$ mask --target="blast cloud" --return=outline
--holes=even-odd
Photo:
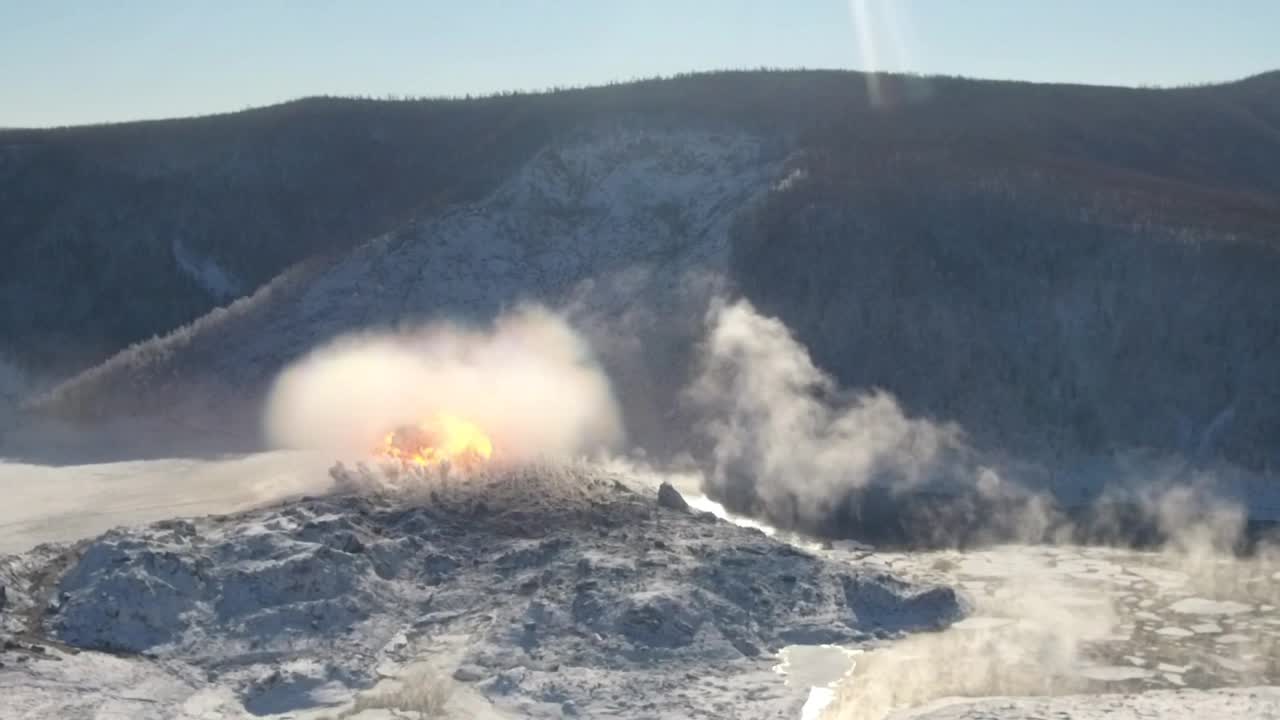
[[[488,329],[475,329],[444,322],[416,330],[348,336],[323,347],[284,371],[275,384],[265,412],[265,431],[276,446],[331,451],[344,457],[363,458],[389,430],[449,412],[479,425],[493,439],[496,460],[512,463],[558,460],[618,446],[623,432],[609,382],[587,346],[561,317],[539,306],[525,306],[499,317]]]

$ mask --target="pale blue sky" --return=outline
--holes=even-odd
[[[239,109],[313,94],[440,95],[585,84],[695,70],[768,66],[902,70],[985,77],[1132,85],[1222,81],[1280,67],[1280,0],[717,0],[311,0],[221,0],[217,3],[173,0],[0,0],[0,126],[39,126],[186,115]]]

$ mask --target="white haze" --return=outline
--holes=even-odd
[[[622,440],[622,427],[608,379],[594,359],[589,347],[561,317],[539,306],[525,306],[498,317],[491,327],[477,329],[444,322],[414,330],[347,336],[317,350],[281,373],[268,401],[264,425],[270,441],[277,446],[328,451],[339,457],[358,457],[368,453],[385,434],[399,426],[419,423],[445,412],[477,424],[493,439],[495,459],[512,463],[563,459],[614,447]]]
[[[833,379],[812,363],[807,351],[779,320],[762,316],[746,301],[714,304],[710,311],[708,335],[703,346],[701,374],[689,390],[689,397],[704,419],[701,429],[711,442],[708,489],[739,512],[764,513],[772,520],[802,527],[817,524],[850,491],[881,477],[905,484],[912,484],[927,476],[948,453],[963,450],[958,428],[907,417],[892,395],[882,392],[852,394],[839,392]]]
[[[911,635],[859,656],[854,671],[840,682],[822,720],[881,720],[914,716],[903,711],[948,699],[1000,696],[1055,696],[1097,691],[1098,684],[1089,685],[1081,670],[1100,662],[1096,648],[1105,641],[1136,634],[1133,653],[1146,656],[1152,669],[1159,662],[1173,662],[1173,656],[1150,655],[1139,630],[1122,626],[1116,603],[1134,590],[1116,592],[1059,571],[1058,562],[1069,562],[1060,555],[1049,561],[1029,546],[1006,546],[978,552],[975,557],[992,564],[986,582],[998,586],[997,592],[971,597],[973,615],[983,619],[1002,619],[1004,623],[947,629],[943,632]],[[1151,577],[1186,576],[1179,593],[1217,600],[1243,601],[1248,606],[1280,604],[1280,588],[1258,580],[1280,575],[1280,554],[1274,545],[1262,545],[1253,557],[1233,557],[1230,548],[1241,528],[1241,509],[1228,503],[1211,503],[1211,507],[1191,507],[1192,493],[1171,489],[1145,507],[1171,538],[1161,550],[1110,560],[1132,576],[1152,572]],[[1280,662],[1280,646],[1218,645],[1214,653],[1224,660],[1274,667]],[[916,567],[955,562],[961,555],[928,553],[914,558]],[[945,569],[936,579],[949,582]]]
[[[760,315],[747,301],[713,304],[700,354],[701,372],[687,394],[701,416],[700,430],[709,442],[704,463],[706,491],[734,510],[800,529],[820,528],[853,493],[874,483],[903,491],[940,477],[963,484],[981,498],[1008,500],[988,507],[1000,511],[978,519],[1006,541],[1068,541],[1072,523],[1053,509],[1054,499],[1043,489],[1022,486],[982,463],[957,426],[909,417],[891,395],[881,391],[842,392],[780,321]],[[855,671],[841,682],[823,717],[832,720],[881,720],[893,712],[947,697],[997,695],[1055,695],[1084,689],[1078,670],[1089,661],[1089,645],[1116,632],[1117,616],[1110,597],[1086,597],[1031,561],[1019,569],[1012,569],[998,596],[980,599],[973,612],[1008,620],[999,627],[914,635],[859,657]],[[1102,524],[1114,526],[1116,542],[1125,541],[1124,523],[1150,524],[1166,539],[1160,554],[1150,555],[1188,573],[1189,588],[1208,597],[1243,596],[1250,578],[1267,577],[1279,566],[1269,545],[1248,560],[1231,557],[1245,530],[1246,512],[1237,500],[1220,497],[1218,478],[1174,460],[1116,469],[1100,496],[1138,514],[1109,517],[1105,503],[1098,510]],[[1004,557],[1020,562],[1022,550],[1012,545]],[[893,510],[902,510],[914,501],[908,492]],[[947,528],[937,528],[937,538],[949,537]]]

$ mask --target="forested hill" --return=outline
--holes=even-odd
[[[584,127],[631,122],[752,132],[785,151],[806,154],[806,168],[819,178],[855,183],[862,203],[901,180],[892,176],[907,164],[938,182],[1025,182],[1028,204],[1048,193],[1133,221],[1188,225],[1252,242],[1275,242],[1280,176],[1280,73],[1267,74],[1226,85],[1168,90],[1112,88],[858,74],[831,70],[702,74],[594,88],[467,99],[391,101],[316,98],[230,114],[187,119],[0,133],[0,350],[21,364],[70,373],[132,343],[164,333],[258,287],[291,265],[317,255],[344,252],[366,240],[490,193],[541,148]]]
[[[666,416],[689,372],[702,307],[680,307],[667,280],[694,271],[722,276],[729,288],[784,322],[845,388],[884,388],[912,415],[957,422],[977,445],[1022,457],[1079,457],[1138,447],[1269,470],[1280,466],[1280,204],[1280,72],[1223,85],[1174,89],[1132,89],[824,72],[732,72],[556,92],[455,100],[394,101],[312,99],[224,116],[0,134],[0,349],[13,361],[68,377],[36,403],[47,412],[74,418],[203,416],[206,427],[255,429],[258,397],[283,365],[338,333],[447,316],[484,317],[523,299],[571,303],[579,283],[645,268],[650,281],[597,282],[595,288],[626,288],[626,297],[591,297],[597,327],[609,328],[644,307],[663,322],[627,330],[645,351],[604,352],[637,444],[677,451],[689,432]],[[209,312],[270,283],[250,300]],[[633,347],[598,336],[598,347]]]
[[[850,86],[848,77],[793,74],[725,74],[538,94],[512,94],[472,99],[406,101],[314,98],[230,114],[196,118],[42,130],[0,130],[0,342],[0,346],[21,361],[73,371],[129,344],[172,329],[261,285],[292,264],[318,254],[338,252],[454,204],[479,200],[553,138],[582,126],[643,115],[655,122],[708,122],[771,129],[800,127],[801,98],[830,95],[815,88]]]

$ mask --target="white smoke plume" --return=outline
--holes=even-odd
[[[762,316],[747,301],[714,304],[708,316],[709,332],[702,351],[702,371],[688,395],[705,420],[701,429],[710,442],[707,489],[737,512],[759,515],[787,527],[811,528],[824,522],[848,493],[881,479],[908,487],[930,476],[947,455],[963,452],[959,428],[907,417],[893,397],[885,392],[841,393],[832,378],[813,364],[806,350],[780,321]]]
[[[1159,548],[1161,553],[1134,553],[1145,564],[1166,566],[1185,579],[1185,591],[1257,606],[1280,603],[1280,592],[1270,583],[1280,560],[1274,546],[1252,541],[1248,529],[1249,507],[1223,490],[1234,485],[1212,473],[1189,472],[1185,459],[1124,463],[1114,459],[1094,474],[1039,472],[1003,461],[999,469],[967,444],[959,427],[908,416],[887,392],[843,393],[780,321],[762,316],[747,302],[713,305],[701,354],[701,373],[688,393],[703,421],[706,492],[734,511],[765,519],[774,525],[829,536],[867,537],[869,526],[897,524],[890,537],[940,548],[997,542],[1137,544]],[[853,670],[834,688],[835,698],[822,717],[828,720],[881,720],[940,699],[961,696],[1054,695],[1091,689],[1082,669],[1115,661],[1098,649],[1125,631],[1115,598],[1060,572],[1026,547],[1014,546],[990,551],[1009,576],[993,594],[972,598],[975,624],[938,633],[913,635],[859,656]],[[1255,665],[1277,662],[1274,648],[1248,660]],[[1253,555],[1242,559],[1234,555],[1246,546]]]
[[[707,494],[735,512],[763,519],[778,527],[821,536],[854,537],[880,544],[922,547],[959,546],[997,542],[1075,542],[1153,546],[1178,542],[1222,552],[1252,544],[1243,512],[1215,473],[1192,472],[1184,459],[1133,461],[1109,457],[1090,473],[1071,468],[1050,468],[972,448],[957,425],[909,416],[890,394],[877,390],[854,392],[840,390],[833,379],[814,364],[807,351],[780,321],[761,315],[747,301],[713,303],[707,317],[707,333],[699,353],[699,373],[687,393],[707,445],[700,450]]]
[[[359,458],[368,454],[384,435],[402,425],[417,424],[444,412],[477,424],[493,440],[495,460],[514,463],[564,459],[617,446],[624,434],[608,380],[594,359],[589,347],[561,317],[539,306],[523,306],[496,319],[490,328],[475,329],[444,322],[416,330],[348,336],[317,350],[284,371],[277,380],[265,412],[265,431],[274,446],[330,451],[337,457]]]

